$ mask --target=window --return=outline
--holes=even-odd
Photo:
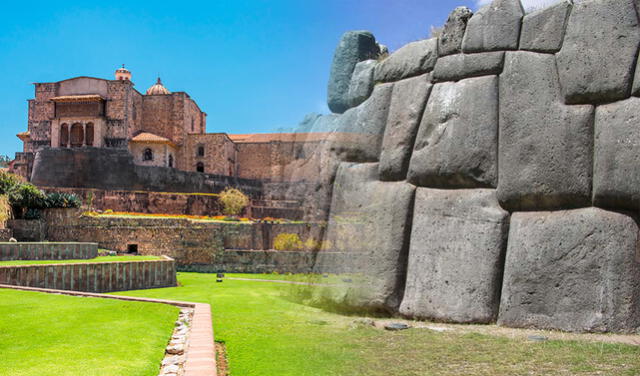
[[[150,148],[146,148],[143,153],[143,161],[152,161],[153,159],[153,152]]]
[[[196,166],[196,171],[202,173],[204,173],[204,164],[202,162],[198,162]]]
[[[170,153],[168,160],[168,167],[172,168],[174,163],[174,160],[172,155]]]
[[[200,157],[204,157],[205,153],[205,149],[204,146],[198,146],[197,151],[197,156]]]
[[[69,138],[69,128],[67,124],[63,123],[60,128],[60,137],[59,139],[60,147],[66,147],[68,146]]]
[[[195,130],[195,122],[193,118],[191,120],[191,131],[194,132]]]
[[[71,142],[70,140],[71,147],[81,147],[83,146],[84,138],[84,130],[82,124],[78,123],[74,123],[71,127],[70,136]]]
[[[86,124],[85,135],[85,144],[88,146],[93,146],[94,136],[94,127],[93,123],[88,123]]]

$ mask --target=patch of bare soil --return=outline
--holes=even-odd
[[[228,376],[230,375],[228,366],[228,362],[226,350],[226,345],[221,342],[216,342],[215,345],[216,352],[216,356],[217,376]]]
[[[586,333],[571,333],[548,330],[524,329],[519,329],[503,327],[495,325],[472,325],[450,324],[424,322],[399,319],[377,320],[373,321],[373,325],[377,328],[382,329],[388,324],[393,323],[405,323],[409,325],[413,328],[431,330],[440,332],[469,333],[475,333],[525,340],[532,336],[544,337],[550,340],[573,341],[580,341],[622,344],[640,346],[640,335],[626,334],[608,334]]]

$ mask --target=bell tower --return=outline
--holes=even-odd
[[[130,71],[126,69],[124,63],[121,68],[117,69],[115,72],[115,79],[118,80],[123,80],[130,81],[132,76]]]

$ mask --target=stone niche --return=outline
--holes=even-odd
[[[504,273],[504,279],[498,324],[513,327],[529,327],[577,332],[636,332],[640,327],[640,259],[637,248],[638,226],[632,217],[595,208],[565,211],[516,213],[512,215]]]

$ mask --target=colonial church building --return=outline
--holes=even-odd
[[[114,80],[82,76],[57,82],[35,83],[35,98],[28,101],[28,130],[17,135],[24,143],[23,152],[17,154],[12,166],[13,171],[26,177],[30,176],[35,154],[44,148],[111,148],[128,149],[136,164],[174,168],[180,170],[264,180],[282,180],[282,166],[290,162],[295,155],[296,134],[265,134],[231,135],[224,133],[206,133],[207,115],[186,92],[172,92],[165,87],[159,78],[144,94],[135,89],[131,72],[123,66],[116,70]],[[321,135],[316,135],[316,141],[321,141]]]

